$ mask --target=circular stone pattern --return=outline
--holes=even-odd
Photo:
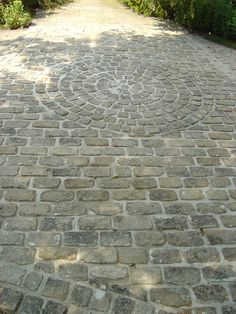
[[[163,133],[185,128],[201,120],[211,111],[213,104],[213,98],[200,71],[191,73],[191,65],[185,66],[179,64],[169,65],[166,61],[148,58],[140,59],[134,56],[127,56],[123,59],[107,55],[107,60],[100,61],[94,56],[86,56],[79,62],[64,66],[52,74],[51,81],[45,88],[46,95],[38,92],[37,96],[44,104],[53,109],[65,119],[75,121],[84,126],[135,135],[149,136],[158,133]]]

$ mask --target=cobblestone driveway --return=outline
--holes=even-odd
[[[89,313],[140,314],[174,313],[189,314],[236,314],[236,290],[236,125],[235,52],[179,30],[175,31],[168,25],[153,19],[139,16],[112,0],[81,0],[38,20],[29,30],[14,32],[0,32],[0,156],[0,220],[1,224],[0,245],[0,313],[85,314]]]

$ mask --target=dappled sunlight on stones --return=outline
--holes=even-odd
[[[0,313],[85,314],[106,313],[111,314],[199,314],[234,313],[235,309],[236,211],[235,129],[236,125],[234,63],[233,51],[206,41],[195,35],[176,29],[166,23],[135,14],[114,0],[80,0],[55,11],[47,18],[38,19],[36,24],[20,39],[2,40],[1,33],[0,49],[6,56],[0,59],[0,212]],[[6,55],[9,46],[13,47]]]

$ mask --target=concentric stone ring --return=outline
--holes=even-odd
[[[139,59],[131,55],[126,55],[118,57],[112,55],[99,61],[95,56],[84,56],[81,61],[63,67],[52,74],[52,80],[57,83],[53,87],[49,84],[44,88],[48,99],[43,102],[56,109],[58,113],[62,115],[64,119],[75,121],[85,126],[117,132],[125,134],[149,136],[158,133],[163,133],[178,129],[183,129],[199,121],[211,111],[213,104],[212,95],[204,83],[204,77],[197,76],[191,70],[191,66],[187,66],[179,70],[178,64],[170,65],[166,61],[147,58]]]

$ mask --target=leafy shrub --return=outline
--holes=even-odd
[[[24,7],[21,1],[22,0],[14,0],[11,4],[4,6],[2,6],[2,23],[5,28],[9,28],[12,29],[28,27],[30,25],[31,21],[31,17],[29,13],[24,10]]]
[[[73,1],[71,0],[38,0],[39,6],[44,9],[46,10],[47,9],[52,9],[56,7],[58,7],[64,4]]]
[[[232,25],[234,17],[236,12],[235,8],[233,8],[231,0],[177,0],[175,6],[175,12],[176,20],[182,25],[188,28],[208,32],[212,32],[219,35],[227,37],[233,35],[232,30]]]
[[[0,25],[4,24],[4,20],[3,15],[4,7],[0,2]]]
[[[236,37],[236,0],[142,0],[123,0],[121,1],[135,10],[143,14],[165,18],[175,19],[180,24],[188,28],[206,32],[210,32],[227,37]]]
[[[37,8],[41,8],[45,10],[49,10],[60,6],[64,4],[73,1],[71,0],[22,0],[25,7],[26,8],[33,13]],[[4,0],[6,1],[8,0]]]
[[[39,8],[39,1],[37,0],[22,0],[24,7],[28,10],[34,12],[35,10],[35,9]]]
[[[158,17],[172,19],[174,18],[174,1],[176,0],[153,0],[155,3],[156,10],[155,11],[155,16],[160,16]]]
[[[153,1],[147,0],[122,0],[123,3],[132,8],[136,11],[145,15],[150,16],[156,16],[164,18],[168,18],[168,13],[166,9],[167,5],[168,7],[168,0],[160,0],[162,1],[156,0],[151,0]]]

